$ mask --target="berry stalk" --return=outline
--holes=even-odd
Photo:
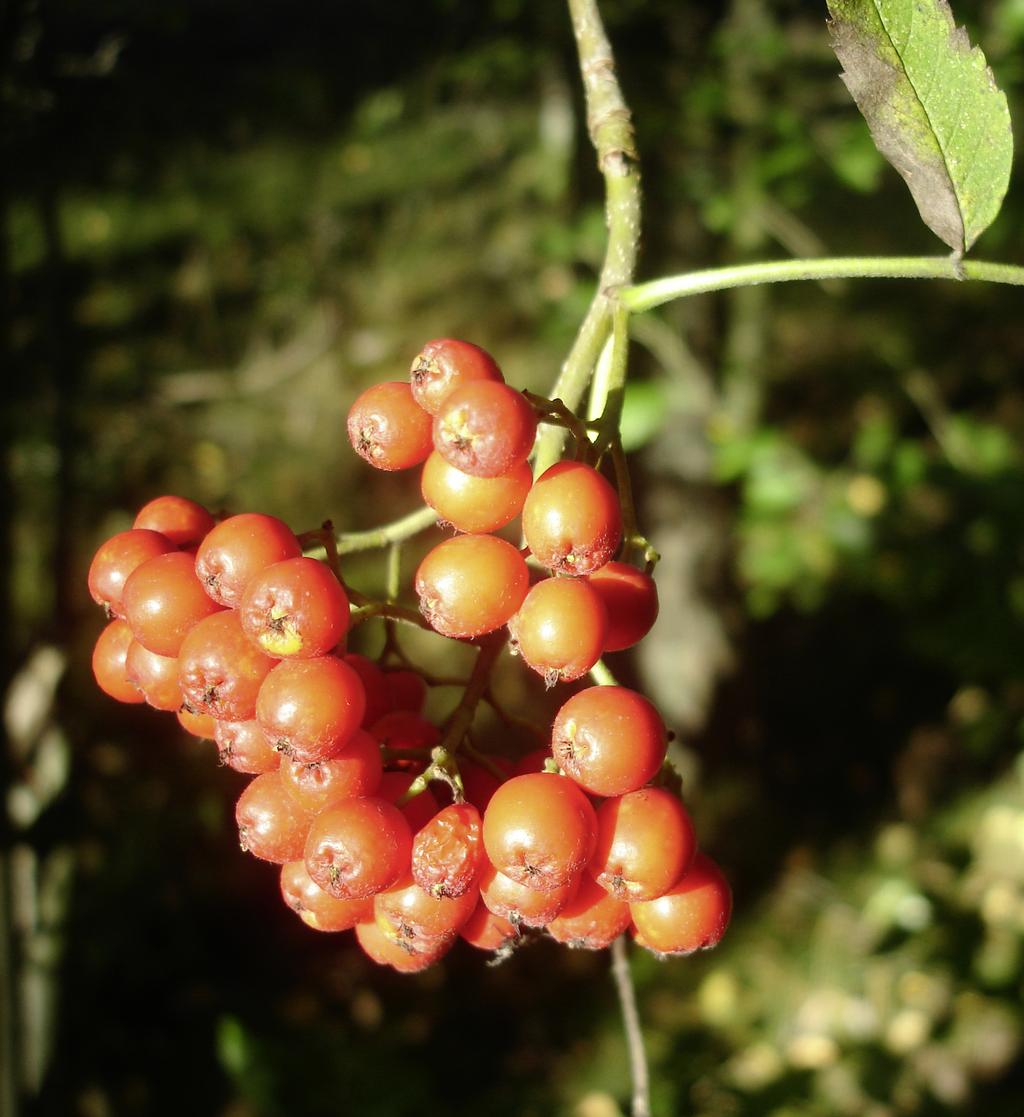
[[[616,289],[632,284],[638,255],[641,223],[641,188],[632,117],[619,86],[612,49],[605,32],[596,0],[568,0],[586,100],[588,129],[605,185],[605,205],[608,239],[597,290],[550,395],[561,400],[572,411],[577,412],[601,352],[612,330],[613,308]],[[535,472],[537,477],[560,457],[564,436],[561,428],[546,428],[538,443]]]

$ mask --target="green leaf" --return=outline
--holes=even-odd
[[[959,257],[996,218],[1008,185],[1012,156],[1012,135],[1005,93],[1000,91],[980,49],[971,47],[965,29],[956,27],[947,0],[828,0],[832,46],[843,66],[842,77],[869,126],[876,146],[907,182],[923,220]]]

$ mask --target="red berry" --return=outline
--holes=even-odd
[[[519,937],[518,929],[507,919],[491,912],[481,900],[467,922],[460,928],[459,936],[478,949],[490,951],[500,950]]]
[[[201,542],[196,555],[196,573],[206,591],[216,601],[233,609],[239,605],[249,582],[253,577],[272,564],[301,555],[301,547],[296,536],[282,521],[272,516],[256,513],[243,513],[229,518],[216,525]]]
[[[314,763],[292,760],[283,760],[280,770],[285,785],[306,809],[314,814],[337,802],[347,798],[376,795],[381,782],[382,768],[380,750],[376,741],[365,730],[357,730],[339,755]]]
[[[443,402],[454,389],[470,381],[484,380],[503,382],[503,376],[497,364],[488,352],[477,346],[461,340],[444,338],[429,341],[414,360],[410,372],[412,394],[420,406],[431,415],[435,415]]]
[[[159,555],[144,562],[133,571],[124,584],[123,605],[125,616],[137,640],[150,651],[163,656],[177,656],[186,635],[197,622],[224,608],[207,595],[195,574],[194,560],[187,553],[176,551]]]
[[[415,671],[404,669],[388,669],[383,672],[384,685],[391,709],[397,711],[410,711],[417,714],[421,713],[426,700],[427,686],[421,675]]]
[[[608,629],[605,640],[605,652],[613,652],[634,646],[649,632],[658,616],[659,606],[656,584],[650,575],[622,562],[611,561],[589,576],[588,582],[601,599],[608,615]]]
[[[578,948],[597,950],[607,947],[627,929],[631,922],[631,914],[629,905],[611,895],[584,873],[576,894],[547,926],[548,933],[557,941]]]
[[[643,786],[660,770],[667,750],[667,733],[664,723],[652,703],[635,691],[619,686],[594,686],[574,694],[558,711],[552,727],[552,752],[561,769],[589,793],[603,797],[621,795]]]
[[[483,859],[480,811],[470,803],[448,805],[440,811],[415,835],[412,848],[412,875],[419,887],[432,896],[459,897],[471,890],[477,878]]]
[[[373,467],[386,471],[402,470],[422,463],[432,451],[431,417],[418,405],[408,384],[404,382],[383,382],[371,386],[358,397],[349,412],[347,422],[348,437],[354,450]]]
[[[472,914],[478,901],[478,894],[475,890],[453,897],[433,895],[422,889],[407,872],[395,885],[376,894],[374,898],[374,910],[376,923],[389,939],[415,949],[429,949],[439,939],[451,939]]]
[[[479,880],[481,900],[492,913],[517,925],[522,924],[533,927],[543,927],[556,917],[576,892],[581,882],[581,876],[577,874],[558,887],[548,891],[540,891],[517,882],[495,869],[493,865],[485,861]]]
[[[312,818],[285,788],[278,772],[272,771],[257,776],[246,786],[237,803],[236,814],[241,848],[261,859],[281,864],[301,858]]]
[[[532,449],[537,427],[537,417],[531,405],[523,395],[503,383],[479,380],[463,384],[448,395],[435,416],[433,427],[434,446],[443,458],[458,469],[475,477],[492,478],[508,473],[526,460]]]
[[[692,867],[670,890],[656,899],[630,904],[632,915],[642,945],[660,954],[687,954],[717,945],[726,930],[731,914],[732,898],[729,886],[717,864],[699,851]]]
[[[412,836],[409,824],[396,806],[380,798],[370,797],[344,800],[322,812],[313,822],[305,846],[305,862],[311,878],[325,891],[340,899],[358,899],[372,896],[395,883],[409,870]]]
[[[522,518],[524,538],[534,556],[541,564],[558,573],[577,575],[591,574],[605,564],[613,555],[621,542],[622,526],[618,497],[614,489],[604,477],[592,467],[581,462],[563,461],[550,467],[535,482],[524,504]]]
[[[508,622],[514,648],[531,668],[543,676],[549,687],[560,681],[572,681],[588,674],[602,654],[607,628],[607,616],[599,598],[586,581],[564,578],[546,578],[532,587],[516,614]]]
[[[579,874],[592,855],[596,838],[596,816],[588,799],[572,781],[553,773],[536,773],[510,778],[496,791],[483,816],[483,840],[487,856],[496,869],[521,884],[540,891],[549,891],[560,887]]]
[[[235,721],[219,720],[215,722],[214,738],[221,763],[237,771],[254,775],[279,769],[282,755],[275,750],[263,731],[254,719]]]
[[[143,695],[147,703],[154,708],[169,712],[177,711],[182,706],[182,695],[178,678],[178,662],[176,658],[161,656],[149,651],[134,638],[127,649],[125,665],[127,678]]]
[[[547,760],[552,757],[549,748],[539,748],[530,751],[520,758],[515,767],[513,774],[518,775],[544,771]]]
[[[133,525],[135,529],[148,529],[162,533],[178,547],[183,549],[196,546],[215,525],[214,517],[204,507],[189,499],[173,495],[164,495],[151,500],[139,510]]]
[[[692,864],[697,848],[693,822],[680,800],[665,788],[643,788],[603,802],[597,809],[598,836],[594,854],[588,866],[588,871],[602,887],[619,899],[630,902],[652,900],[665,893],[679,880]]]
[[[337,932],[350,929],[360,922],[365,922],[373,919],[373,902],[371,898],[359,900],[341,900],[331,896],[318,887],[311,879],[302,860],[294,860],[282,866],[280,877],[280,888],[282,897],[287,906],[297,914],[308,927],[323,932]]]
[[[415,581],[421,612],[436,631],[453,638],[473,638],[494,631],[507,622],[521,605],[529,587],[529,574],[523,557],[511,543],[491,535],[464,535],[447,540],[432,549],[420,564]]]
[[[382,671],[378,665],[366,657],[357,653],[348,653],[341,658],[358,674],[363,684],[366,697],[366,707],[362,721],[362,727],[367,728],[372,725],[391,709],[390,703]]]
[[[417,832],[430,822],[437,811],[438,805],[429,787],[405,803],[400,803],[414,781],[425,766],[420,762],[413,771],[384,771],[377,793],[379,797],[397,805],[408,822],[413,833]]]
[[[263,681],[277,662],[262,654],[243,633],[235,612],[230,610],[216,613],[198,622],[186,636],[178,656],[179,680],[184,702],[194,712],[207,713],[218,719],[238,721],[247,720],[255,716],[256,698]]]
[[[201,739],[215,740],[216,727],[219,723],[209,715],[193,713],[183,708],[179,708],[176,713],[177,720],[183,729],[191,735]]]
[[[332,651],[349,630],[349,603],[345,591],[333,573],[325,564],[314,559],[301,556],[272,564],[255,575],[248,583],[239,608],[240,620],[244,631],[267,654],[280,658],[313,658]]]
[[[116,700],[124,703],[137,704],[145,701],[144,696],[127,676],[126,659],[128,649],[133,640],[132,632],[124,620],[112,620],[102,631],[97,639],[92,656],[92,668],[95,680],[102,691]]]
[[[448,952],[456,940],[454,936],[432,941],[429,946],[421,950],[414,950],[387,937],[374,921],[356,924],[355,932],[358,943],[366,955],[376,963],[389,966],[401,973],[417,973],[431,966]]]
[[[380,745],[391,750],[416,750],[429,749],[440,741],[441,734],[438,728],[419,714],[406,709],[398,709],[386,714],[371,726],[369,732]],[[390,758],[389,763],[396,763],[395,758]]]
[[[154,531],[143,529],[134,529],[116,534],[102,544],[93,557],[88,574],[88,588],[93,599],[105,608],[110,616],[123,617],[124,613],[122,600],[125,581],[138,566],[149,559],[174,550],[174,545],[166,536]]]
[[[465,799],[481,812],[485,810],[491,799],[503,781],[496,778],[491,772],[472,760],[460,760],[460,773],[462,780]],[[514,774],[511,763],[506,762],[504,758],[492,756],[490,761],[503,769],[507,768],[506,776]]]
[[[274,746],[291,758],[311,763],[328,758],[343,749],[359,728],[365,707],[365,695],[359,675],[340,658],[325,656],[314,659],[282,660],[268,675],[260,688],[256,704],[256,718]]]
[[[460,532],[481,534],[495,531],[507,524],[519,514],[532,484],[532,473],[526,460],[509,471],[496,477],[476,477],[462,471],[448,462],[435,450],[427,459],[421,475],[421,493],[425,502],[436,512],[439,520],[450,525]]]

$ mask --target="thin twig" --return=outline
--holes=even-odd
[[[620,935],[611,945],[611,970],[617,991],[627,1042],[633,1090],[631,1111],[632,1117],[651,1117],[649,1072],[645,1044],[637,1004],[635,988],[629,963],[626,935]]]
[[[704,270],[666,277],[620,289],[616,297],[633,313],[642,313],[676,299],[710,292],[760,284],[808,280],[853,278],[978,280],[1013,285],[1024,285],[1024,266],[976,260],[955,261],[949,256],[937,257],[850,257],[771,261]]]
[[[612,51],[600,15],[597,0],[568,0],[577,47],[586,103],[588,129],[605,185],[605,215],[609,233],[597,290],[551,393],[574,412],[578,410],[599,356],[612,327],[612,307],[616,289],[632,283],[639,249],[641,200],[639,166],[631,115],[618,83]],[[559,458],[565,435],[559,427],[548,427],[539,438],[534,472],[539,475]]]
[[[384,548],[391,544],[405,540],[436,524],[437,516],[432,508],[422,507],[397,520],[366,531],[343,533],[338,534],[336,538],[336,550],[339,556],[360,551]],[[299,538],[304,547],[323,546],[323,542],[317,531],[301,534]]]

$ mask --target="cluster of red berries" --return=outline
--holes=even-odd
[[[435,631],[452,638],[473,639],[508,625],[512,648],[551,684],[583,678],[604,652],[632,647],[649,629],[657,616],[657,593],[650,575],[624,563],[611,561],[622,541],[622,519],[617,492],[599,471],[583,461],[562,461],[550,467],[534,482],[528,462],[538,424],[538,410],[528,397],[507,385],[495,360],[481,348],[452,338],[430,341],[413,363],[410,382],[385,382],[369,388],[355,401],[348,418],[349,437],[355,450],[377,469],[394,470],[422,464],[421,489],[425,502],[458,534],[435,547],[422,562],[414,579],[421,610]],[[493,533],[521,515],[524,552]],[[531,584],[526,553],[553,575]]]
[[[272,515],[240,514],[216,522],[206,508],[169,495],[144,506],[132,527],[101,545],[88,572],[90,593],[112,619],[97,641],[92,665],[99,687],[115,698],[175,712],[186,730],[215,741],[223,763],[252,776],[235,809],[242,848],[280,866],[283,899],[309,926],[326,932],[352,928],[369,957],[409,973],[439,959],[460,936],[484,950],[507,950],[530,928],[543,928],[559,942],[600,949],[631,927],[638,943],[661,954],[685,953],[718,943],[730,916],[730,891],[718,867],[697,848],[691,818],[664,773],[668,734],[651,702],[623,686],[595,686],[573,693],[554,718],[550,747],[513,762],[501,757],[453,760],[460,745],[422,715],[427,683],[411,668],[388,669],[346,649],[351,604],[336,564],[304,556],[300,538]],[[494,361],[475,345],[447,339],[429,343],[412,367],[412,382],[380,384],[360,396],[349,415],[349,433],[357,452],[382,469],[423,464],[423,495],[441,519],[459,532],[426,555],[415,578],[422,612],[436,632],[471,640],[508,625],[514,648],[550,683],[581,678],[605,651],[631,646],[647,632],[658,610],[651,576],[612,559],[623,532],[616,491],[593,466],[562,462],[533,482],[527,462],[539,419],[536,403],[506,385]],[[533,584],[523,551],[492,533],[521,513],[527,552],[551,573]]]

